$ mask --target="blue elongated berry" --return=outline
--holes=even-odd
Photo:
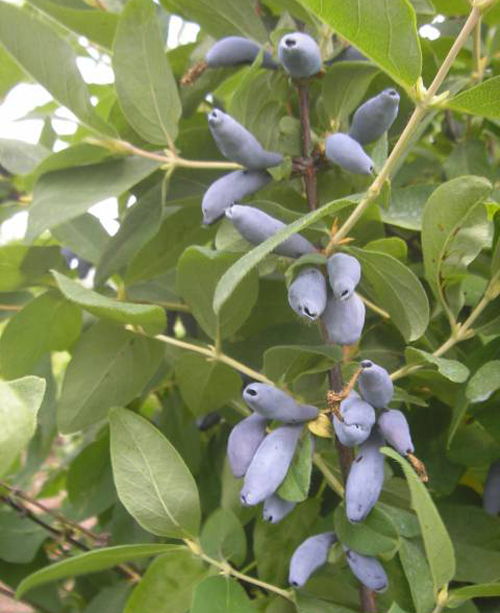
[[[370,589],[380,593],[385,591],[388,586],[388,579],[382,565],[378,559],[360,554],[344,546],[343,546],[346,556],[347,561],[352,572],[363,585]]]
[[[372,159],[367,155],[359,143],[353,138],[347,134],[341,133],[336,133],[328,136],[325,142],[325,154],[329,161],[352,173],[359,174],[369,175],[373,173],[374,167]]]
[[[271,182],[271,176],[265,171],[238,170],[223,176],[212,183],[203,196],[202,202],[203,224],[209,225],[215,222],[220,218],[224,216],[225,210],[235,203],[261,189]]]
[[[249,242],[255,245],[262,243],[268,238],[284,228],[287,225],[254,207],[246,206],[242,206],[236,204],[225,210],[226,216],[233,224],[239,233]],[[316,252],[315,246],[299,234],[293,234],[274,249],[274,253],[290,257],[298,257],[307,253],[311,253]]]
[[[327,298],[326,284],[324,275],[317,269],[312,267],[308,267],[301,270],[301,271],[290,285],[288,291],[288,301],[292,309],[299,315],[313,321],[317,319],[323,312],[326,306]]]
[[[350,345],[356,343],[361,336],[365,319],[365,307],[363,302],[357,294],[354,294],[346,300],[336,300],[330,296],[322,316],[326,329],[328,341],[342,345]]]
[[[296,449],[303,427],[302,425],[285,425],[275,429],[265,437],[259,446],[246,472],[243,487],[240,493],[240,500],[244,506],[252,506],[258,504],[274,494],[285,478]]]
[[[500,459],[498,459],[490,466],[484,487],[483,496],[483,507],[486,513],[494,516],[500,514]]]
[[[348,398],[342,401],[340,405],[340,411],[344,421],[340,421],[335,415],[333,418],[333,425],[337,437],[343,445],[350,447],[360,445],[365,442],[369,435],[375,422],[376,416],[373,407],[359,398],[358,395],[351,392]]]
[[[366,144],[374,141],[381,137],[391,126],[398,115],[400,97],[398,92],[394,88],[389,88],[367,101],[357,109],[353,116],[349,133],[351,137],[361,144]]]
[[[294,78],[306,78],[314,75],[321,71],[322,66],[320,50],[315,40],[307,34],[299,32],[295,32],[286,35],[281,39],[278,48],[278,56],[284,68],[289,75]]]
[[[335,299],[340,300],[346,300],[351,297],[361,278],[361,267],[358,261],[355,257],[342,253],[336,253],[329,258],[327,262],[327,269],[331,288]]]
[[[293,510],[297,503],[284,500],[278,494],[274,494],[265,499],[263,507],[263,518],[264,520],[274,524],[279,522]]]
[[[251,383],[244,388],[243,393],[243,398],[248,405],[257,413],[268,419],[277,420],[286,423],[299,423],[316,419],[318,414],[318,410],[315,406],[301,404],[297,403],[293,398],[281,390],[273,386],[262,383]]]
[[[384,443],[382,438],[377,431],[373,430],[369,438],[361,445],[350,470],[346,484],[345,497],[347,519],[352,522],[359,522],[364,520],[370,512],[380,496],[384,478],[384,456],[380,453],[379,449]]]
[[[289,584],[296,588],[302,588],[314,571],[327,562],[330,547],[336,542],[337,538],[335,532],[327,532],[312,536],[307,539],[296,549],[291,558],[289,572]]]
[[[283,155],[280,153],[266,151],[258,141],[248,130],[229,115],[218,109],[214,109],[208,115],[209,128],[221,153],[228,159],[238,163],[251,170],[256,170],[263,169],[279,165],[283,160]]]
[[[218,41],[210,48],[205,57],[208,66],[212,68],[235,66],[243,64],[250,64],[254,62],[261,49],[259,45],[248,39],[237,36],[229,36]],[[269,52],[263,51],[262,67],[275,69],[279,66],[273,59]]]
[[[405,456],[410,453],[414,453],[414,446],[411,437],[409,425],[403,413],[398,410],[391,409],[383,412],[378,419],[378,427],[379,431],[386,441],[402,455]]]
[[[232,430],[228,439],[227,450],[229,462],[233,475],[237,478],[242,478],[245,474],[259,446],[265,438],[266,434],[267,419],[258,414],[253,414],[238,423]]]
[[[384,408],[391,401],[394,391],[394,387],[389,374],[385,369],[369,360],[365,360],[361,362],[362,371],[358,379],[360,393],[364,400],[376,408]]]

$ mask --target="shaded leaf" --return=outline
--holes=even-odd
[[[252,603],[244,589],[236,580],[228,576],[217,576],[204,579],[196,588],[193,595],[193,599],[190,611],[192,613],[254,613],[255,610]]]
[[[429,353],[409,346],[405,351],[405,354],[408,364],[421,364],[423,363],[437,367],[439,373],[448,379],[456,383],[463,383],[469,376],[469,369],[463,364],[456,360],[436,357]]]
[[[489,118],[496,119],[500,118],[500,110],[498,104],[498,100],[500,96],[500,76],[494,76],[465,91],[463,91],[446,102],[447,107],[459,112],[464,112]]]
[[[486,400],[496,391],[500,388],[500,360],[493,360],[482,365],[474,374],[469,381],[466,388],[465,395],[469,402],[474,403],[482,402]]]
[[[210,515],[204,523],[200,539],[201,547],[206,554],[215,559],[232,561],[237,565],[241,565],[245,560],[247,549],[246,536],[243,528],[238,518],[230,509],[220,508]]]

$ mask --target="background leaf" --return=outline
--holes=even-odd
[[[253,613],[255,610],[243,587],[233,578],[225,576],[210,577],[203,580],[195,589],[191,609],[191,613]]]
[[[464,112],[494,119],[500,118],[500,110],[497,103],[500,92],[500,76],[495,76],[465,91],[461,92],[445,103],[447,107],[459,112]]]

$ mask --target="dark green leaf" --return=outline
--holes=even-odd
[[[192,613],[256,613],[252,603],[244,589],[235,579],[227,576],[217,576],[204,579],[196,588],[193,595],[193,599],[190,611]]]
[[[415,607],[416,613],[429,613],[432,609],[434,605],[434,587],[430,569],[420,544],[406,539],[401,539],[401,543],[399,551],[399,557],[408,581]]]
[[[489,584],[482,584],[458,588],[450,591],[447,603],[447,606],[451,608],[458,606],[463,602],[472,598],[495,597],[500,596],[500,583],[491,583]]]
[[[200,504],[196,483],[181,457],[168,440],[147,420],[125,409],[114,409],[110,416],[111,440],[111,455],[115,482],[120,500],[131,514],[142,527],[156,535],[174,537],[196,536],[199,530],[200,518]]]
[[[239,520],[236,516],[230,509],[220,508],[209,516],[203,526],[200,541],[204,553],[215,559],[231,561],[238,566],[244,562],[247,550],[246,536],[243,528]]]
[[[481,366],[474,374],[468,382],[465,394],[469,402],[474,403],[482,402],[488,399],[496,390],[500,389],[500,360],[493,360]]]
[[[0,511],[0,558],[7,562],[20,564],[30,562],[34,557],[39,548],[46,539],[48,534],[42,527],[11,511]]]
[[[292,382],[296,379],[302,376],[313,373],[324,372],[331,368],[335,363],[341,359],[341,352],[338,346],[324,346],[316,347],[293,345],[288,346],[275,346],[265,352],[264,357],[264,372],[269,378],[279,384],[287,382]]]
[[[466,381],[469,376],[469,369],[458,361],[445,358],[437,358],[429,353],[412,347],[408,347],[405,352],[406,359],[408,364],[426,364],[432,367],[436,367],[439,373],[448,379],[454,382],[459,383]]]
[[[416,275],[408,268],[393,257],[383,253],[351,247],[347,250],[360,261],[362,268],[362,275],[368,282],[371,287],[376,304],[384,309],[389,313],[394,324],[399,330],[407,342],[420,338],[427,328],[429,317],[429,306],[426,293]]]

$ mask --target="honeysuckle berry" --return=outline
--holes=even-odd
[[[283,36],[279,43],[278,50],[278,56],[286,72],[293,78],[306,78],[314,75],[321,71],[322,66],[321,55],[319,47],[315,40],[310,36],[301,32],[294,32]]]
[[[367,101],[357,109],[352,118],[349,134],[351,137],[361,144],[366,144],[379,139],[393,124],[398,114],[400,97],[398,92],[393,88],[389,88]]]

